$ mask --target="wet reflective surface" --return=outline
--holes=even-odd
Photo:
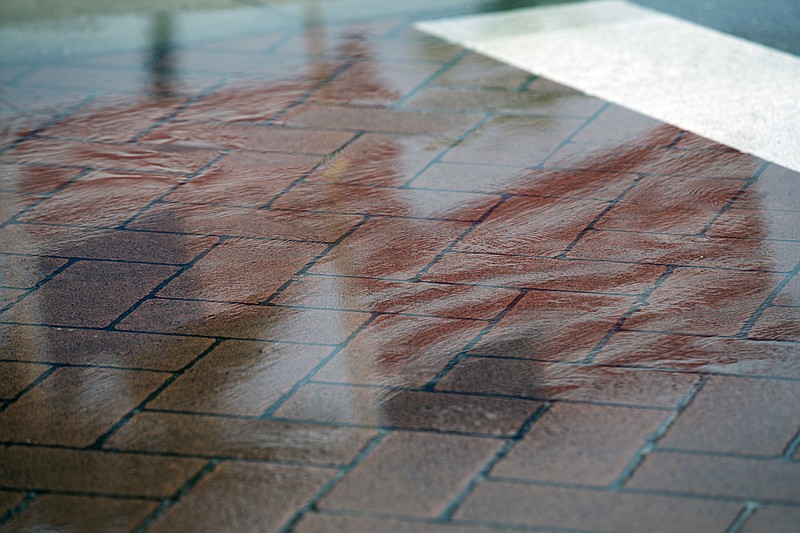
[[[286,2],[262,6],[206,5],[195,11],[79,12],[63,18],[18,13],[0,28],[3,46],[0,170],[0,524],[4,531],[384,531],[483,532],[509,529],[604,531],[794,531],[800,518],[800,237],[800,175],[414,32],[413,20],[510,7],[502,2],[411,2],[403,7],[353,1],[344,3]]]

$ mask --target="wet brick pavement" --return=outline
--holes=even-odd
[[[430,13],[347,21],[347,16],[163,49],[142,69],[136,53],[107,52],[7,71],[6,97],[15,107],[4,114],[0,225],[0,526],[3,531],[367,531],[467,533],[502,531],[794,531],[800,520],[800,196],[800,175],[417,33],[410,24]]]

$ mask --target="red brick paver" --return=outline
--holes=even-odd
[[[29,393],[24,395],[0,414],[0,438],[7,441],[43,444],[58,444],[76,446],[89,446],[109,430],[123,416],[135,407],[164,382],[166,376],[160,373],[77,367],[78,368],[58,368]]]
[[[309,424],[278,422],[267,420],[236,418],[164,412],[147,412],[137,415],[105,444],[106,448],[142,452],[229,458],[270,461],[288,461],[315,464],[334,464],[345,465],[354,460],[359,451],[377,434],[374,430]]]
[[[10,531],[53,530],[65,530],[85,532],[98,531],[125,530],[132,529],[157,508],[157,502],[131,499],[116,499],[100,497],[56,495],[42,495],[22,512],[11,520],[7,527]]]
[[[700,455],[664,452],[649,455],[629,483],[630,488],[659,490],[710,496],[721,496],[770,500],[798,503],[800,496],[797,491],[797,477],[800,473],[800,465],[779,460],[742,457],[713,457]]]
[[[707,383],[660,443],[666,447],[769,456],[781,455],[792,439],[800,423],[800,384],[792,381],[771,381],[752,379],[719,377],[715,376]]]
[[[532,429],[490,473],[495,477],[593,485],[607,485],[612,483],[634,457],[648,435],[654,433],[664,418],[664,414],[655,410],[638,410],[616,407],[559,404],[545,413]]]
[[[795,530],[797,525],[800,520],[800,509],[795,508],[775,507],[770,506],[757,510],[755,515],[746,522],[742,530],[747,533],[752,533],[760,531],[768,531],[778,533],[789,533]]]
[[[476,397],[471,395],[445,394],[417,391],[396,391],[335,385],[314,384],[301,388],[274,414],[281,418],[308,420],[379,427],[383,426],[407,429],[433,430],[459,433],[513,436],[526,419],[540,406],[537,402],[513,399]]]
[[[226,463],[218,465],[215,470],[201,480],[191,492],[172,507],[153,524],[153,530],[166,532],[186,528],[196,531],[211,532],[231,528],[237,531],[278,531],[282,523],[288,520],[297,509],[304,505],[336,471],[328,469],[266,464]]]
[[[168,498],[204,465],[204,461],[194,459],[172,458],[134,454],[125,454],[40,447],[10,446],[0,450],[0,458],[5,466],[0,476],[0,481],[4,487],[28,490],[63,491],[76,493],[140,496]]]
[[[497,523],[557,528],[587,529],[636,532],[642,527],[654,532],[691,531],[722,531],[737,515],[738,505],[727,502],[708,502],[682,497],[669,497],[657,495],[622,494],[592,490],[488,482],[479,485],[457,514],[457,518],[489,521]]]
[[[453,500],[498,448],[500,443],[494,440],[460,436],[429,434],[413,434],[398,432],[385,439],[366,460],[362,463],[320,503],[322,509],[370,510],[386,513],[434,516],[445,509],[449,502]],[[397,461],[409,468],[396,469]]]

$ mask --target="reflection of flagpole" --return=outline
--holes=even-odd
[[[158,97],[169,97],[173,95],[173,88],[175,73],[173,32],[174,28],[172,12],[167,11],[159,11],[152,14],[152,23],[149,44],[148,55],[145,59],[145,64],[149,67],[152,90],[152,94]]]
[[[303,32],[307,58],[313,79],[320,79],[324,77],[326,73],[327,65],[325,61],[317,62],[312,57],[316,51],[325,49],[324,43],[327,38],[327,34],[324,27],[324,15],[321,4],[318,0],[307,0],[304,2],[303,19],[303,26],[301,30]],[[320,31],[309,31],[310,28],[319,28]]]
[[[328,29],[324,25],[324,15],[320,0],[305,0],[304,5],[302,30],[309,69],[314,80],[323,79],[328,73],[328,61],[316,61],[315,55],[326,49],[326,41],[328,37]],[[370,376],[375,374],[375,362],[368,353],[366,357],[357,359],[336,357],[327,363],[326,367],[340,366],[339,371],[346,375],[355,377],[351,382],[370,382]],[[344,309],[362,307],[355,296],[360,293],[354,285],[358,282],[345,277],[332,278],[338,286],[336,291],[340,307]],[[330,163],[325,173],[330,177],[339,176],[347,173],[356,161],[341,154]],[[332,200],[331,205],[336,205],[344,202],[345,189],[335,183],[338,181],[334,178],[321,184],[326,190],[326,195]],[[384,420],[378,404],[373,406],[375,420],[382,424]],[[354,397],[349,406],[352,413],[364,407],[359,407],[357,398]],[[344,263],[349,264],[352,259],[348,258]],[[348,414],[348,418],[355,419],[354,415]]]

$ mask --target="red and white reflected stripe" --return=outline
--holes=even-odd
[[[800,172],[800,58],[667,15],[622,1],[596,1],[558,6],[526,9],[418,23],[419,29],[493,58],[609,101],[747,153],[751,154]]]

